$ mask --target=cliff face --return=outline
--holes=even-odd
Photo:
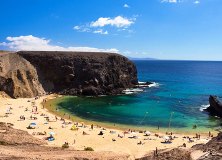
[[[21,51],[16,53],[12,53],[0,56],[0,90],[5,92],[13,97],[31,97],[51,92],[70,95],[99,95],[104,94],[109,95],[121,93],[123,89],[133,87],[137,84],[137,71],[134,64],[126,58],[120,55],[111,53],[97,53],[75,52],[59,52],[37,51]]]
[[[15,98],[20,97],[33,97],[37,95],[40,95],[45,93],[41,85],[38,80],[38,76],[36,70],[29,62],[22,58],[18,55],[14,53],[10,53],[8,54],[4,54],[0,55],[0,91],[4,91],[6,93],[10,96]]]

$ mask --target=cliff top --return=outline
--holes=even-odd
[[[17,53],[20,55],[36,56],[40,56],[40,57],[44,56],[57,57],[83,57],[96,58],[94,59],[101,58],[106,58],[110,56],[116,56],[120,57],[125,58],[125,57],[121,55],[116,53],[102,52],[85,52],[69,51],[18,51]]]
[[[0,55],[4,55],[10,53],[12,53],[12,51],[10,51],[0,50]]]

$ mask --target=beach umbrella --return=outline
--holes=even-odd
[[[54,135],[56,133],[52,132],[49,132],[50,135]]]
[[[166,140],[170,140],[170,138],[171,137],[167,136],[162,137]]]
[[[146,135],[150,135],[152,133],[148,131],[145,132]]]
[[[34,123],[30,123],[30,126],[36,126],[37,124],[33,122]]]
[[[6,109],[6,112],[9,113],[10,111],[10,107]]]
[[[78,130],[78,129],[74,124],[71,128],[71,130]]]
[[[136,132],[131,132],[131,137],[135,137],[137,135]]]

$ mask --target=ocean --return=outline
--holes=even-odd
[[[68,96],[54,100],[54,106],[61,111],[68,113],[86,120],[112,124],[119,125],[149,128],[159,128],[172,129],[178,131],[192,131],[195,124],[199,131],[213,130],[221,125],[221,120],[216,117],[210,116],[207,112],[203,111],[203,108],[209,105],[209,95],[216,95],[222,98],[222,62],[194,61],[162,61],[158,60],[152,61],[143,61],[134,61],[137,67],[139,81],[144,82],[149,81],[157,84],[149,88],[144,88],[143,92],[139,92],[135,94],[127,95],[110,96],[90,97],[76,97]]]

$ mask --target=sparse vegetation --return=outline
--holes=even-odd
[[[0,145],[7,145],[8,143],[4,141],[0,141]]]
[[[87,147],[83,149],[85,150],[83,151],[94,151],[93,148],[89,147]]]
[[[69,147],[68,143],[66,143],[62,145],[62,147],[63,149],[68,148],[69,148]]]

